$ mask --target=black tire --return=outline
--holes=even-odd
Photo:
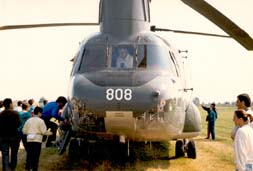
[[[69,145],[68,154],[71,160],[75,160],[79,158],[80,158],[81,152],[80,148],[81,149],[77,140],[75,139],[71,139]]]
[[[184,155],[184,144],[182,140],[177,140],[179,141],[176,141],[175,153],[175,157],[177,158],[185,156]]]
[[[189,141],[187,145],[187,154],[188,158],[195,159],[196,159],[196,147],[194,141]]]

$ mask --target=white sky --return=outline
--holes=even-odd
[[[15,99],[24,99],[33,98],[37,100],[43,96],[50,100],[54,100],[60,95],[67,95],[68,83],[71,68],[72,64],[69,60],[74,56],[80,42],[88,35],[94,32],[99,31],[98,27],[60,27],[56,28],[44,28],[17,30],[0,31],[0,71],[1,75],[0,92],[0,99],[8,97]],[[188,56],[192,71],[192,78],[194,85],[194,97],[199,97],[201,101],[208,102],[216,102],[233,101],[238,94],[246,92],[253,98],[253,71],[252,67],[253,61],[253,52],[249,52],[232,39],[227,39],[199,36],[186,35],[170,33],[162,33],[180,49],[189,51]],[[15,24],[58,22],[97,22],[98,6],[98,0],[77,0],[73,1],[67,0],[0,0],[0,25]],[[182,30],[186,30],[226,34],[202,16],[178,0],[152,0],[151,7],[151,17],[152,23],[158,27]],[[251,9],[253,6],[252,0],[213,0],[207,0],[235,22],[253,37],[253,12]]]

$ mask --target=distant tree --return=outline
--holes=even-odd
[[[227,101],[225,102],[224,103],[225,106],[230,106],[230,102]]]

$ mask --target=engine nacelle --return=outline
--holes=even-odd
[[[201,116],[199,111],[196,105],[192,102],[191,102],[187,108],[186,111],[185,123],[184,127],[183,132],[200,132],[201,130]]]

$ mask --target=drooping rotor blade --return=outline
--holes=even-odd
[[[0,26],[0,30],[4,30],[19,29],[27,29],[31,28],[48,27],[52,27],[69,26],[96,26],[100,24],[98,23],[48,23],[44,24],[32,24],[16,25],[8,25]]]
[[[176,30],[168,29],[160,28],[156,28],[156,26],[151,26],[151,31],[165,31],[178,33],[187,34],[192,34],[196,35],[209,36],[219,37],[228,38],[232,38],[231,36],[216,34],[207,33],[201,32],[194,32],[190,31]]]
[[[233,38],[248,50],[253,50],[253,40],[247,32],[246,32],[238,26],[232,21],[216,9],[212,6],[203,0],[180,0],[201,14],[207,18],[218,26]]]

